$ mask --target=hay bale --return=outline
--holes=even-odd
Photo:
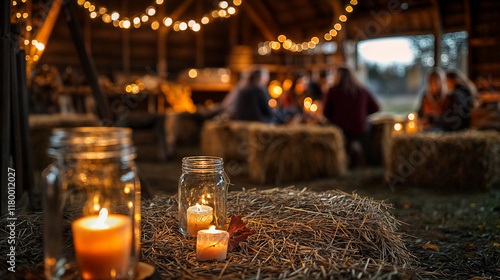
[[[342,133],[336,126],[319,126],[297,125],[290,126],[254,125],[249,128],[249,152],[248,156],[249,174],[251,180],[257,183],[274,183],[278,184],[303,180],[309,180],[324,177],[331,177],[343,174],[347,171],[347,161]]]
[[[260,124],[255,122],[233,121],[223,120],[225,121],[205,121],[201,134],[201,139],[202,153],[205,155],[221,157],[227,162],[233,160],[246,163],[248,155],[248,138],[249,128]]]
[[[393,136],[387,156],[388,160],[386,175],[386,179],[391,187],[400,186],[413,186],[436,189],[443,191],[489,191],[495,185],[500,183],[500,133],[492,131],[478,131],[471,130],[455,133],[421,133],[414,135],[399,134]]]
[[[240,251],[229,252],[227,260],[220,262],[200,262],[196,261],[195,240],[185,238],[178,230],[178,211],[177,196],[160,196],[142,203],[142,212],[141,261],[154,265],[162,279],[213,279],[217,277],[228,279],[385,279],[389,276],[399,279],[410,279],[416,272],[406,266],[413,260],[402,239],[403,235],[396,231],[401,223],[390,213],[391,205],[339,191],[317,192],[287,188],[258,191],[231,192],[228,196],[228,217],[232,215],[243,215],[249,227],[258,232],[241,245]],[[27,215],[17,215],[19,225],[15,229],[21,234],[17,237],[16,276],[20,279],[39,279],[43,269],[42,226],[42,213],[38,212]],[[7,220],[4,216],[0,221],[0,232],[7,234],[6,227]],[[3,261],[0,265],[0,278],[5,279],[2,271],[6,271],[7,263]],[[2,242],[0,248],[3,252],[8,252],[9,244]]]

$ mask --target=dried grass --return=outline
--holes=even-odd
[[[396,231],[399,223],[389,212],[390,205],[338,191],[319,193],[289,188],[263,191],[250,191],[231,193],[228,202],[230,215],[244,215],[250,227],[258,232],[251,236],[238,252],[229,252],[227,262],[197,262],[195,256],[195,241],[185,239],[178,231],[176,197],[158,197],[143,205],[143,261],[155,265],[162,277],[194,279],[236,278],[245,279],[378,279],[386,278],[399,279],[411,279],[416,277],[413,270],[407,267],[412,259],[402,240],[402,235]]]
[[[176,196],[160,196],[142,203],[142,261],[154,265],[161,279],[175,278],[196,279],[227,279],[231,278],[250,279],[414,279],[418,277],[415,270],[409,267],[412,258],[402,239],[402,234],[397,232],[400,222],[393,217],[387,204],[338,191],[331,191],[319,193],[291,188],[260,191],[254,190],[230,193],[228,201],[230,215],[243,215],[249,227],[258,231],[244,243],[239,251],[229,253],[226,262],[197,262],[195,255],[195,240],[185,238],[178,232],[177,205]],[[17,226],[19,230],[17,268],[22,270],[20,279],[38,279],[43,266],[41,239],[42,227],[40,213],[17,217],[25,224]],[[7,242],[1,242],[0,248],[4,253],[7,249]],[[1,271],[6,271],[6,262],[1,262]],[[5,226],[2,221],[1,231],[5,232]]]

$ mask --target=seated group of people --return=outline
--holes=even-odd
[[[437,67],[432,69],[427,78],[427,83],[418,114],[425,131],[456,131],[470,127],[470,112],[475,107],[477,90],[474,84],[461,72],[455,69],[446,71]]]

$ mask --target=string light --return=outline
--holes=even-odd
[[[191,31],[197,32],[201,30],[201,26],[210,23],[211,19],[220,18],[228,18],[238,12],[236,8],[242,4],[242,0],[224,0],[218,2],[218,8],[211,11],[198,19],[191,19],[177,24],[173,24],[172,19],[168,17],[162,18],[154,18],[157,14],[158,7],[164,4],[165,0],[155,0],[140,13],[133,15],[129,17],[120,15],[120,13],[116,11],[109,13],[107,8],[103,6],[94,4],[89,0],[77,0],[77,4],[88,10],[90,18],[94,19],[100,16],[105,23],[112,23],[115,27],[126,28],[135,27],[133,28],[138,28],[142,25],[141,22],[144,24],[150,21],[152,30],[156,30],[159,29],[159,24],[162,23],[167,27],[172,27],[176,31],[193,30]],[[22,17],[22,14],[19,14],[18,18]]]
[[[266,55],[270,54],[272,50],[278,51],[282,46],[282,48],[289,51],[296,52],[306,51],[311,49],[315,49],[320,42],[319,36],[314,36],[308,41],[300,43],[293,42],[291,39],[287,38],[285,34],[281,34],[277,37],[277,41],[269,41],[259,44],[258,51],[259,55]],[[346,22],[348,18],[345,14],[341,14],[338,19],[338,20],[329,31],[324,33],[322,37],[326,41],[330,41],[337,36],[339,31],[343,28],[341,23]],[[345,5],[345,11],[349,13],[353,12],[353,6],[358,4],[358,0],[350,0],[349,5]],[[241,4],[241,0],[233,0],[233,4],[237,6]],[[223,4],[221,1],[219,5]],[[222,17],[219,13],[218,15]]]

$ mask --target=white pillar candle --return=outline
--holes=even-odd
[[[189,207],[187,211],[187,229],[188,235],[192,237],[196,237],[198,231],[204,229],[208,229],[213,220],[213,208],[209,206],[203,205],[198,205]]]
[[[211,226],[209,230],[199,230],[197,236],[196,257],[198,261],[203,261],[216,260],[221,261],[226,259],[229,236],[228,231],[219,230],[215,230],[215,226]]]

